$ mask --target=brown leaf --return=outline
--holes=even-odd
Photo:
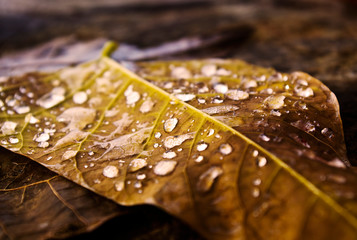
[[[150,204],[158,206],[185,221],[204,236],[213,239],[232,238],[263,239],[302,239],[313,236],[317,239],[335,238],[352,239],[357,233],[356,208],[356,175],[343,164],[344,158],[343,144],[337,143],[328,147],[326,137],[311,134],[309,139],[301,138],[307,136],[306,121],[285,128],[290,131],[282,131],[276,127],[266,134],[265,129],[270,126],[274,127],[271,116],[266,123],[264,114],[278,115],[281,109],[298,112],[294,100],[318,119],[320,124],[324,123],[325,115],[315,113],[322,110],[321,104],[333,100],[325,109],[333,122],[329,126],[334,132],[341,127],[336,105],[329,91],[318,82],[303,75],[298,76],[308,83],[295,81],[293,75],[282,81],[289,83],[294,92],[288,95],[282,83],[272,81],[273,92],[251,92],[245,89],[264,85],[261,90],[268,89],[269,82],[256,78],[256,83],[247,81],[242,86],[232,85],[224,94],[212,75],[212,66],[200,70],[207,78],[203,78],[184,68],[175,68],[170,77],[184,79],[194,78],[193,88],[202,89],[209,79],[207,98],[211,101],[200,111],[178,100],[134,75],[107,58],[74,68],[65,69],[53,75],[28,78],[33,83],[24,85],[25,79],[4,79],[4,107],[1,143],[8,148],[30,157],[49,168],[86,187],[123,205]],[[228,126],[206,114],[224,113],[228,116],[224,121],[244,126],[243,122],[253,130],[260,133],[255,142]],[[175,92],[176,97],[184,101],[199,101],[194,91],[183,91],[191,83],[181,79],[178,83],[182,92]],[[304,154],[295,154],[295,149],[310,150],[314,153],[324,153],[323,149],[334,156],[333,160],[326,153],[320,159]],[[266,149],[275,145],[279,148],[291,147],[291,154],[286,150],[273,154]],[[226,78],[233,83],[243,83],[242,79],[234,75]],[[248,72],[260,70],[243,64],[237,65]],[[41,86],[38,93],[28,96],[35,86]],[[265,128],[258,128],[256,119],[260,119]],[[310,139],[319,139],[323,143],[315,147],[315,142]],[[237,106],[244,111],[237,112]],[[304,103],[312,103],[305,108]],[[273,142],[272,146],[263,144]]]

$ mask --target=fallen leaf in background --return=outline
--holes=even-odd
[[[147,203],[158,206],[188,223],[205,237],[215,239],[244,237],[249,239],[270,238],[303,238],[308,235],[318,239],[333,237],[349,239],[356,235],[356,175],[347,165],[343,150],[343,142],[336,143],[336,159],[311,157],[316,150],[318,154],[324,150],[333,152],[334,148],[326,144],[326,137],[318,135],[317,140],[322,139],[322,144],[312,146],[314,134],[307,135],[308,129],[301,129],[306,123],[296,123],[288,132],[260,132],[258,144],[221,122],[234,123],[229,125],[236,127],[249,121],[249,115],[239,118],[237,108],[246,108],[243,114],[255,110],[254,106],[259,103],[258,114],[260,119],[266,108],[278,115],[276,111],[290,105],[288,94],[274,95],[282,84],[277,84],[271,93],[256,93],[256,99],[246,86],[220,86],[213,80],[209,86],[192,86],[209,92],[204,100],[212,100],[202,112],[178,100],[187,101],[199,101],[194,91],[184,92],[175,92],[175,98],[134,75],[107,58],[76,67],[64,69],[51,75],[29,75],[23,78],[4,78],[2,87],[5,93],[2,100],[6,106],[3,110],[2,145],[29,157],[68,178],[123,205],[131,205]],[[302,110],[312,111],[314,105],[332,99],[331,104],[326,104],[327,116],[333,116],[331,129],[338,130],[341,126],[336,104],[327,88],[302,73],[288,76],[289,83],[300,101],[310,107]],[[274,156],[264,148],[264,142],[274,142],[266,145],[271,148],[277,143],[281,148],[286,144],[294,149],[311,148],[310,155],[293,153],[289,155],[285,149]],[[199,82],[201,78],[186,68],[178,67],[171,69],[171,77],[183,79],[194,77]],[[225,111],[234,115],[218,121],[205,114],[221,114]],[[199,67],[201,74],[211,77],[213,67]],[[266,79],[257,79],[256,86],[264,84]],[[257,131],[254,115],[251,129]],[[318,117],[319,122],[324,123],[324,114]],[[239,85],[241,79],[231,76]],[[263,121],[266,128],[273,123]],[[254,83],[248,80],[247,84],[254,88]],[[294,76],[298,76],[302,82],[297,81]],[[184,86],[185,80],[177,83]],[[288,144],[290,138],[296,141]],[[264,97],[263,105],[259,98]],[[245,100],[253,98],[251,102]]]

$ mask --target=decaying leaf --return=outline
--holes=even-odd
[[[0,239],[37,239],[62,238],[91,230],[111,218],[118,215],[126,213],[127,209],[116,204],[63,178],[32,161],[24,157],[13,153],[1,147],[0,152],[2,157],[1,161],[0,170]]]
[[[2,79],[2,107],[1,142],[2,146],[29,157],[50,169],[81,185],[122,205],[153,204],[182,219],[208,239],[303,239],[307,237],[317,239],[335,238],[352,240],[357,234],[356,174],[347,166],[337,102],[331,92],[318,81],[304,74],[280,75],[272,70],[257,69],[239,62],[223,62],[234,69],[198,61],[182,63],[143,65],[146,78],[156,81],[161,88],[170,89],[175,97],[139,78],[108,58],[104,58],[73,68],[67,68],[51,75],[29,75],[25,78]],[[217,116],[213,118],[206,114]]]

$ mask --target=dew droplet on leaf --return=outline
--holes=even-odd
[[[173,160],[164,160],[159,162],[158,162],[155,166],[153,170],[156,175],[163,176],[167,175],[173,172],[177,164],[177,162]]]
[[[178,123],[178,119],[176,118],[173,118],[166,120],[164,124],[164,128],[165,132],[169,132],[168,133],[173,131],[177,125]]]
[[[212,187],[215,181],[219,176],[223,174],[223,172],[222,168],[217,166],[214,166],[210,168],[201,175],[200,175],[199,179],[197,183],[197,190],[200,192],[205,192],[209,191]]]
[[[103,170],[103,175],[106,177],[110,178],[114,178],[118,176],[119,171],[117,167],[110,165],[108,166],[106,166]]]

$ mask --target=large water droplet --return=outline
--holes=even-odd
[[[199,163],[203,161],[204,159],[204,157],[202,156],[198,156],[195,160],[195,162]]]
[[[165,132],[169,132],[168,133],[173,131],[177,125],[178,123],[178,119],[176,118],[173,118],[166,120],[164,124],[164,128]]]
[[[223,155],[229,155],[232,151],[233,149],[231,145],[227,143],[223,144],[221,144],[219,150]]]
[[[157,163],[153,170],[156,175],[163,176],[167,175],[173,172],[177,164],[177,162],[173,160],[164,160]]]
[[[19,139],[17,138],[11,137],[10,139],[9,137],[9,141],[11,144],[15,144],[19,143]]]
[[[14,110],[19,114],[24,114],[30,112],[30,107],[28,106],[18,106],[14,107]]]
[[[47,133],[42,133],[37,137],[36,136],[35,141],[38,142],[44,142],[49,140],[50,139],[50,135]]]
[[[197,183],[197,187],[198,191],[202,192],[206,192],[210,190],[212,187],[215,181],[219,176],[223,174],[223,172],[222,168],[217,166],[214,166],[210,168],[200,176],[198,181]]]
[[[136,102],[140,100],[140,94],[138,92],[134,91],[133,90],[133,85],[130,85],[124,93],[124,94],[126,97],[126,103],[129,105],[135,104]]]
[[[131,172],[135,172],[147,166],[147,162],[146,160],[141,158],[136,158],[138,159],[134,159],[129,163],[128,167],[128,171]]]
[[[110,165],[111,166],[106,166],[103,170],[103,175],[106,177],[110,178],[114,178],[118,176],[119,171],[117,167]]]
[[[37,100],[36,103],[37,104],[42,107],[47,109],[52,107],[56,105],[65,99],[65,95],[64,97],[66,90],[62,87],[54,87],[51,92],[46,94]]]
[[[259,157],[258,157],[257,161],[257,165],[260,167],[264,167],[267,163],[267,159],[265,157],[261,156]]]

